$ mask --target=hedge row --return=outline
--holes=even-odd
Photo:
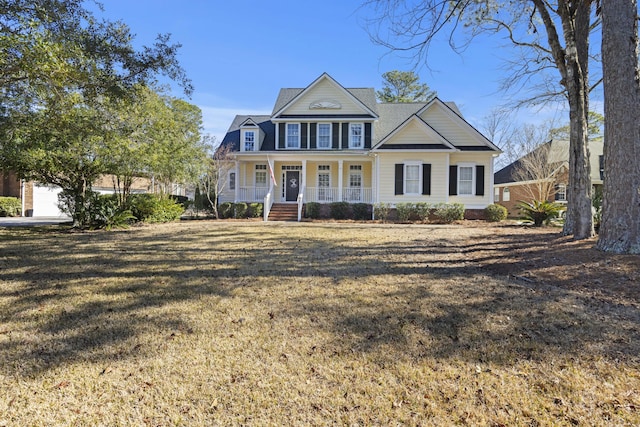
[[[242,202],[237,203],[225,202],[218,206],[218,214],[221,219],[235,218],[239,219],[252,218],[261,218],[263,214],[263,203],[249,203],[249,204]]]
[[[17,198],[13,197],[0,197],[0,217],[8,217],[19,216],[21,212],[21,200]]]
[[[372,209],[371,205],[363,203],[357,203],[351,204],[347,202],[335,202],[327,204],[322,204],[315,202],[309,202],[305,204],[305,217],[312,219],[331,219],[342,220],[346,219],[361,220],[370,220]]]

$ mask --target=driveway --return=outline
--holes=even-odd
[[[66,217],[0,217],[0,227],[31,227],[35,226],[56,225],[70,222],[72,218]]]

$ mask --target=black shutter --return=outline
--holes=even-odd
[[[483,165],[477,165],[476,168],[476,196],[484,196],[484,181],[485,183],[484,174],[485,166]]]
[[[310,123],[310,135],[309,148],[312,149],[316,149],[317,147],[317,123]]]
[[[332,145],[333,149],[338,149],[339,147],[340,124],[341,123],[332,123]]]
[[[423,164],[422,167],[422,194],[425,195],[430,195],[431,193],[431,164]]]
[[[600,155],[599,158],[599,165],[600,179],[603,180],[604,180],[604,155]]]
[[[279,123],[279,136],[278,147],[281,149],[285,149],[286,128],[286,127],[285,123]]]
[[[557,184],[555,185],[554,186],[554,200],[556,201],[560,200],[559,187],[559,185]]]
[[[301,147],[302,149],[306,149],[307,147],[307,123],[302,123],[300,127],[301,127],[301,133],[300,137],[301,143]]]
[[[454,165],[449,167],[449,195],[457,195],[457,166]]]
[[[395,195],[402,195],[403,193],[404,181],[404,164],[395,164]]]
[[[349,146],[349,123],[342,123],[342,149],[348,148]]]
[[[364,138],[365,136],[364,144],[364,148],[371,148],[372,138],[372,127],[371,123],[365,123],[364,128],[365,126],[364,134],[365,132]]]

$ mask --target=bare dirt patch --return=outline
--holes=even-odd
[[[594,241],[575,242],[559,235],[559,229],[537,229],[472,222],[450,226],[359,224],[278,224],[198,221],[112,232],[70,233],[56,228],[0,229],[0,390],[0,425],[321,425],[332,424],[369,425],[409,424],[420,425],[639,425],[640,370],[639,256],[609,256],[593,249]]]

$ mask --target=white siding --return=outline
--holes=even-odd
[[[383,145],[406,144],[418,144],[441,143],[438,139],[436,142],[432,136],[428,135],[426,129],[421,125],[415,121],[412,121],[405,126],[388,141]]]
[[[484,153],[457,153],[451,155],[450,164],[455,165],[460,163],[480,165],[484,166],[484,196],[449,196],[449,203],[463,203],[468,209],[482,209],[493,202],[493,188],[491,188],[491,178],[493,158],[491,153],[482,152]]]
[[[344,91],[328,80],[321,81],[309,91],[287,108],[282,114],[303,114],[307,115],[315,113],[320,114],[325,114],[329,111],[333,114],[364,114],[368,112],[360,104],[353,101]],[[339,102],[343,108],[334,110],[322,110],[309,109],[310,103],[321,100],[330,100]]]

